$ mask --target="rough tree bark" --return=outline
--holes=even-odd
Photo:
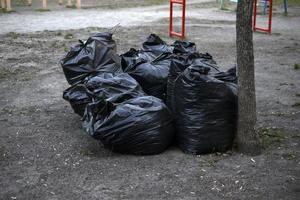
[[[253,0],[239,0],[237,6],[236,36],[237,55],[238,77],[238,113],[237,142],[238,150],[242,153],[250,155],[258,155],[261,151],[261,147],[258,135],[256,129],[256,102],[255,87],[254,64],[253,46],[252,23],[252,14]]]

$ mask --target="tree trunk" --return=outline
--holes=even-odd
[[[6,11],[11,11],[12,10],[11,5],[11,0],[6,0]]]
[[[261,152],[261,148],[259,138],[256,129],[256,105],[254,65],[253,45],[252,24],[252,14],[253,0],[239,0],[237,7],[236,35],[237,38],[236,43],[237,49],[238,83],[238,121],[237,140],[238,150],[242,153],[250,155],[256,155]]]
[[[42,0],[42,9],[46,10],[47,8],[47,0]]]
[[[70,0],[68,0],[67,6],[70,7],[72,6],[72,1]]]
[[[1,8],[4,9],[6,8],[6,4],[5,0],[1,0]]]
[[[79,9],[81,8],[81,0],[77,0],[76,3],[76,8]]]

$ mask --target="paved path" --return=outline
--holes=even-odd
[[[163,18],[168,18],[169,14],[169,5],[162,5],[158,6],[140,7],[133,8],[111,9],[83,9],[79,10],[73,9],[61,9],[49,12],[40,12],[24,10],[9,14],[0,14],[0,34],[11,32],[30,32],[46,30],[62,30],[83,28],[90,27],[112,27],[118,24],[122,26],[139,26],[148,23],[152,23]],[[192,17],[198,19],[225,20],[234,21],[235,17],[234,13],[227,13],[225,16],[223,11],[220,11],[216,8],[201,9],[201,13],[198,8],[194,8],[190,6],[187,12],[187,17]],[[202,0],[194,1],[190,0],[189,4],[212,2],[212,0]],[[180,12],[175,12],[175,17],[180,16]]]

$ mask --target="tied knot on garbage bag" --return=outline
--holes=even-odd
[[[70,50],[67,54],[62,60],[61,63],[64,73],[69,84],[74,84],[79,82],[88,76],[92,74],[96,74],[100,72],[110,72],[112,73],[121,72],[121,68],[120,59],[116,52],[116,43],[112,38],[112,34],[108,33],[99,33],[89,38],[86,42],[81,42]]]
[[[101,143],[104,147],[115,152],[139,155],[149,155],[161,153],[173,144],[177,144],[185,153],[197,154],[228,150],[232,146],[235,129],[236,119],[237,87],[236,69],[232,68],[227,71],[222,71],[209,53],[200,53],[197,49],[195,43],[187,41],[176,41],[170,45],[154,34],[150,35],[142,45],[141,49],[132,49],[120,55],[116,54],[116,44],[110,32],[98,33],[79,43],[68,52],[61,62],[66,79],[71,86],[63,92],[63,98],[69,102],[75,113],[82,116],[82,124],[86,132]]]

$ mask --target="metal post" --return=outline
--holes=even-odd
[[[224,8],[224,0],[220,0],[220,9],[223,10]]]
[[[182,7],[183,5],[182,12],[182,34],[181,38],[184,39],[185,35],[185,14],[186,6],[186,2],[185,1],[187,0],[183,0],[183,4]]]
[[[268,29],[268,33],[271,33],[272,19],[272,0],[269,0],[269,18]]]
[[[173,36],[177,36],[181,38],[182,39],[186,38],[185,37],[185,15],[186,11],[185,13],[186,5],[186,0],[170,0],[170,22],[169,33],[170,37]],[[173,30],[173,4],[177,4],[182,5],[182,26],[181,33],[175,32]]]
[[[268,0],[264,0],[263,14],[264,14],[265,16],[267,7],[268,3]]]
[[[257,9],[257,0],[254,0],[253,15],[253,31],[256,31],[256,23]]]
[[[77,0],[76,3],[76,8],[79,9],[81,8],[81,0]]]
[[[253,31],[259,30],[260,31],[271,33],[272,23],[272,0],[267,1],[269,2],[269,8],[268,23],[268,27],[266,28],[261,28],[256,26],[257,10],[257,0],[254,0],[253,18]]]
[[[170,0],[170,21],[169,34],[170,38],[172,36],[173,28],[173,7],[172,0]]]
[[[286,16],[288,14],[287,7],[288,7],[287,0],[284,0],[284,12]]]

